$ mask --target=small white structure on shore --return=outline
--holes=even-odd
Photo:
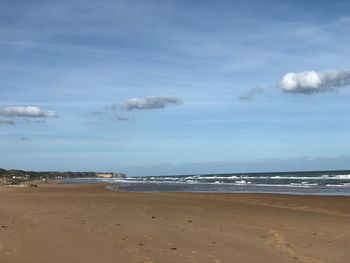
[[[117,173],[97,173],[96,176],[102,178],[125,178],[126,176],[127,175],[123,173],[119,173],[119,172]]]

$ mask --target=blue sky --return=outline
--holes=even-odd
[[[39,170],[123,171],[132,175],[321,169],[350,169],[350,88],[350,1],[104,1],[33,1],[1,0],[0,8],[0,167]]]

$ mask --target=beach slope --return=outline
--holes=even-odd
[[[81,262],[105,263],[114,262],[248,262],[296,262],[325,263],[350,262],[350,197],[331,197],[246,194],[157,193],[139,193],[121,192],[119,195],[101,185],[39,185],[39,187],[26,187],[20,188],[0,187],[0,263]]]

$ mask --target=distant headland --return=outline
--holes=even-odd
[[[67,171],[69,172],[51,171],[31,171],[12,169],[7,170],[0,168],[0,185],[17,185],[23,182],[28,181],[41,180],[45,181],[46,180],[60,179],[75,178],[92,178],[96,177],[107,178],[122,178],[126,177],[126,174],[118,172],[75,172]]]

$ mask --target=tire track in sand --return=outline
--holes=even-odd
[[[268,232],[271,236],[270,240],[267,241],[267,245],[271,245],[275,247],[281,252],[293,258],[293,259],[297,259],[303,262],[308,263],[325,263],[325,262],[318,259],[300,254],[291,248],[286,241],[283,235],[279,231],[272,229],[271,228]]]

